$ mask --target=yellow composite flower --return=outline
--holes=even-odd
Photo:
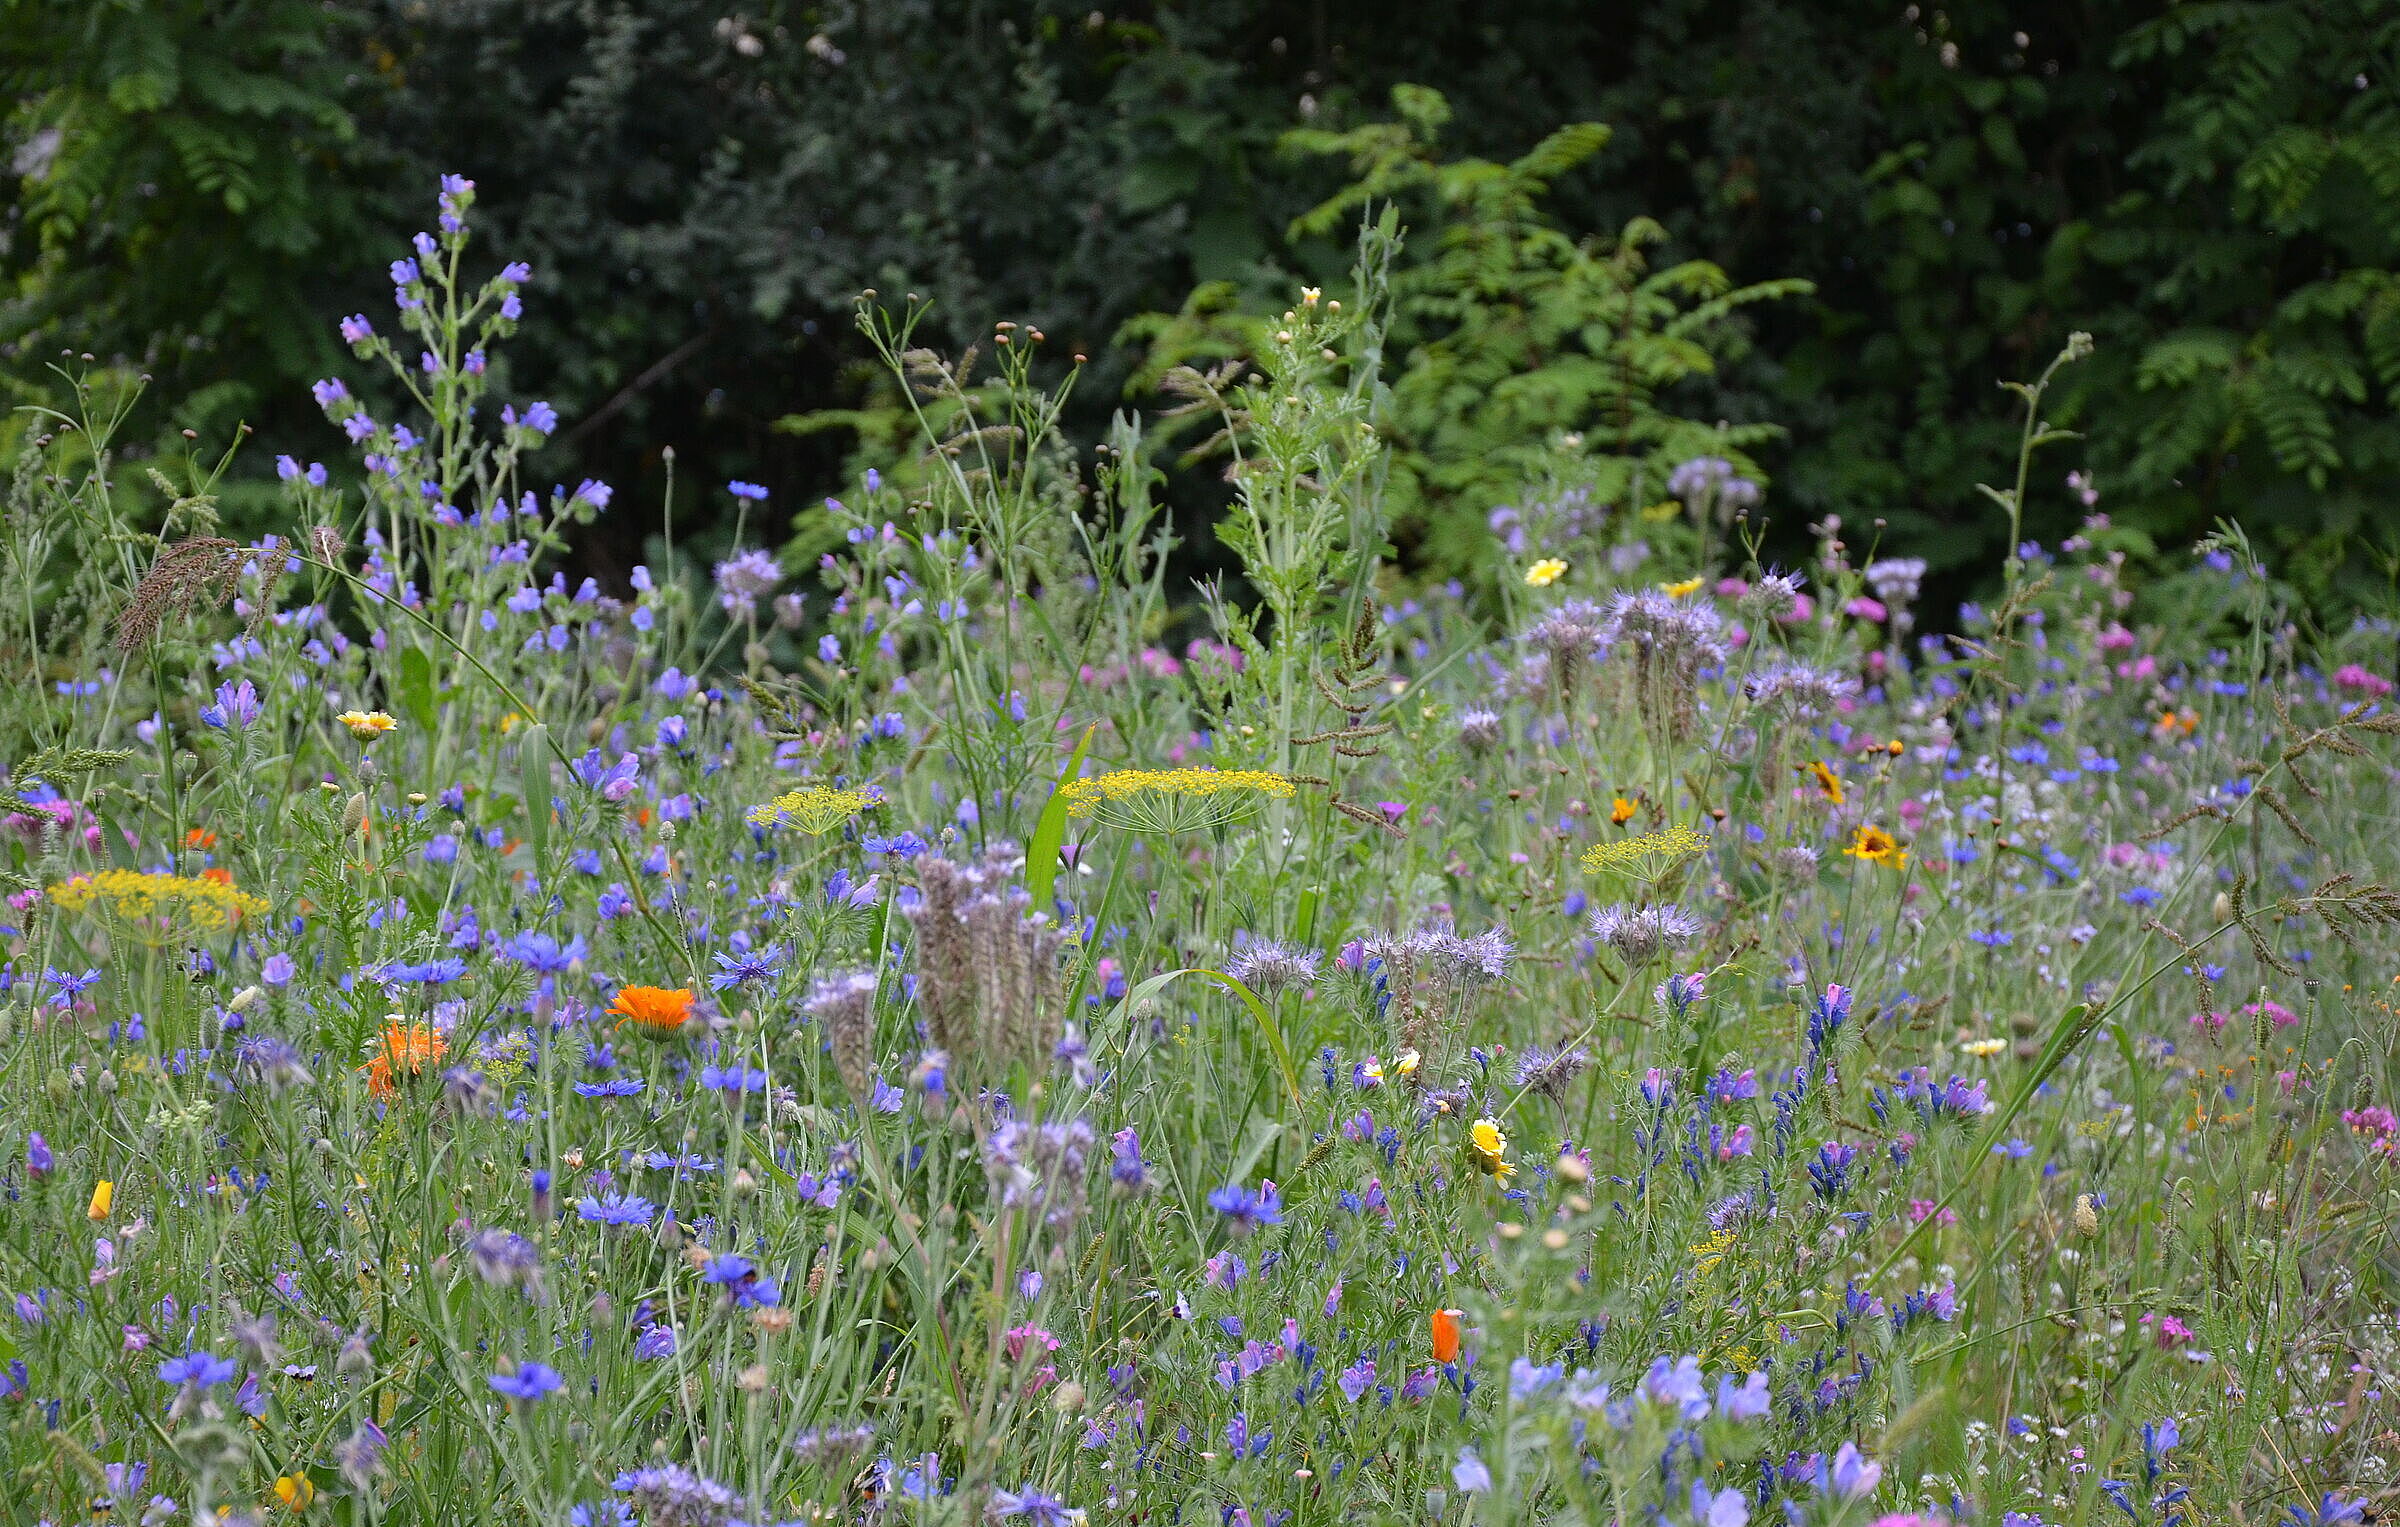
[[[1908,853],[1888,831],[1872,823],[1860,825],[1856,830],[1852,842],[1842,851],[1848,856],[1885,865],[1895,869],[1905,867]]]
[[[819,836],[841,825],[881,801],[881,792],[874,787],[844,788],[813,786],[783,794],[768,804],[756,807],[747,812],[747,820],[755,827],[794,826],[810,836]]]
[[[1615,796],[1612,800],[1609,818],[1612,825],[1621,826],[1630,821],[1637,812],[1636,802],[1621,796]]]
[[[304,1475],[286,1475],[277,1477],[273,1488],[278,1499],[289,1511],[302,1512],[312,1503],[316,1492],[312,1481]]]
[[[92,913],[108,919],[144,943],[163,944],[188,931],[223,934],[248,917],[265,913],[271,906],[264,898],[238,890],[221,870],[190,878],[161,871],[144,872],[119,868],[74,876],[47,888],[46,897],[64,911]]]
[[[396,729],[399,723],[387,713],[380,711],[365,712],[350,710],[337,716],[335,720],[349,730],[353,737],[363,742],[371,742]]]
[[[1822,794],[1835,805],[1843,805],[1845,798],[1843,780],[1822,760],[1813,760],[1801,768],[1814,778]]]
[[[1697,592],[1701,587],[1704,580],[1702,576],[1696,575],[1688,579],[1661,585],[1662,590],[1672,597],[1681,598]]]
[[[1534,562],[1525,575],[1525,583],[1535,587],[1546,587],[1556,582],[1568,569],[1568,561],[1558,558],[1545,558]]]
[[[1270,799],[1290,798],[1296,791],[1292,780],[1269,771],[1186,768],[1171,770],[1124,769],[1068,782],[1062,789],[1070,818],[1088,818],[1105,825],[1164,834],[1223,826],[1248,816]]]
[[[1506,1160],[1507,1139],[1496,1120],[1486,1117],[1475,1120],[1470,1131],[1470,1147],[1478,1166],[1485,1174],[1504,1181],[1514,1175],[1515,1167]]]
[[[1581,862],[1587,871],[1620,870],[1644,879],[1653,879],[1683,859],[1706,850],[1710,839],[1687,825],[1678,823],[1659,830],[1595,845],[1584,853]]]

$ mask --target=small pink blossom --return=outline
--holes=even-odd
[[[2356,663],[2349,663],[2336,670],[2333,679],[2336,687],[2371,698],[2381,698],[2394,694],[2395,686],[2393,681],[2371,671]]]

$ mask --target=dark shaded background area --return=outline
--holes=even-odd
[[[353,366],[332,335],[340,313],[387,311],[382,267],[429,217],[438,172],[474,177],[484,252],[534,264],[527,331],[508,348],[504,390],[552,400],[568,423],[537,467],[615,481],[619,505],[581,554],[602,572],[638,559],[674,446],[685,507],[730,476],[769,483],[782,510],[837,488],[845,440],[777,431],[778,417],[859,401],[868,381],[849,301],[862,286],[934,297],[933,340],[956,347],[1015,317],[1094,357],[1071,425],[1090,434],[1124,401],[1119,325],[1222,278],[1279,303],[1297,281],[1337,279],[1346,250],[1285,241],[1286,222],[1340,184],[1340,166],[1278,153],[1283,131],[1384,117],[1393,84],[1431,84],[1451,100],[1450,150],[1506,158],[1574,119],[1612,124],[1608,150],[1555,188],[1553,212],[1570,232],[1608,233],[1641,212],[1741,281],[1806,276],[1816,297],[1754,310],[1751,353],[1679,405],[1688,415],[1785,424],[1771,501],[1786,536],[1825,513],[1888,521],[1885,547],[1931,558],[1935,599],[1963,597],[1995,563],[2004,526],[1972,488],[2010,470],[2017,427],[1998,381],[2032,374],[2079,328],[2101,348],[2069,377],[2060,412],[2090,440],[2043,463],[2028,525],[2053,539],[2082,512],[2058,482],[2070,465],[2095,471],[2109,512],[2176,548],[2222,515],[2240,516],[2299,590],[2327,610],[2380,597],[2400,536],[2400,7],[2385,0],[2280,0],[2178,5],[1965,0],[1939,7],[1853,0],[1522,0],[1509,6],[1236,0],[1104,7],[904,0],[802,6],[668,0],[20,0],[0,16],[0,62],[14,107],[0,333],[19,396],[43,385],[37,360],[70,346],[155,372],[164,425],[260,431],[248,473],[263,482],[272,451],[339,455],[305,393],[310,377]]]

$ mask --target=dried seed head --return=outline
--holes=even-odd
[[[246,559],[246,550],[234,541],[218,537],[194,537],[163,549],[116,622],[116,644],[120,650],[130,652],[157,634],[169,618],[185,616],[204,603],[210,608],[220,607],[232,593]]]

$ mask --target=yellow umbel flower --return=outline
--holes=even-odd
[[[1275,773],[1252,770],[1183,769],[1163,770],[1117,770],[1091,778],[1069,781],[1062,789],[1070,816],[1137,831],[1172,833],[1222,826],[1249,816],[1269,798],[1290,798],[1295,792],[1293,781]]]
[[[237,890],[220,870],[198,877],[184,877],[161,871],[143,872],[119,868],[77,875],[47,888],[48,899],[65,911],[101,914],[144,943],[165,943],[186,932],[224,933],[247,917],[265,913],[271,905],[263,898]]]
[[[1534,563],[1525,574],[1525,583],[1535,587],[1546,587],[1556,582],[1568,569],[1569,564],[1562,558],[1544,558]]]
[[[785,794],[748,812],[747,819],[755,827],[791,825],[812,836],[821,835],[848,821],[882,800],[881,791],[873,787],[843,788],[812,786]]]
[[[1737,1235],[1733,1229],[1728,1228],[1714,1232],[1701,1242],[1686,1248],[1694,1258],[1693,1271],[1696,1276],[1704,1277],[1715,1272],[1736,1243]]]
[[[336,721],[348,729],[354,738],[363,742],[372,742],[397,728],[398,723],[395,718],[382,711],[364,712],[352,710],[337,715]]]
[[[1505,1159],[1508,1141],[1496,1120],[1487,1117],[1476,1120],[1470,1130],[1470,1149],[1479,1169],[1498,1180],[1505,1181],[1514,1175],[1515,1167]]]
[[[1675,824],[1660,830],[1592,846],[1580,860],[1587,871],[1621,870],[1641,878],[1654,879],[1672,865],[1707,848],[1709,839],[1685,824]]]

